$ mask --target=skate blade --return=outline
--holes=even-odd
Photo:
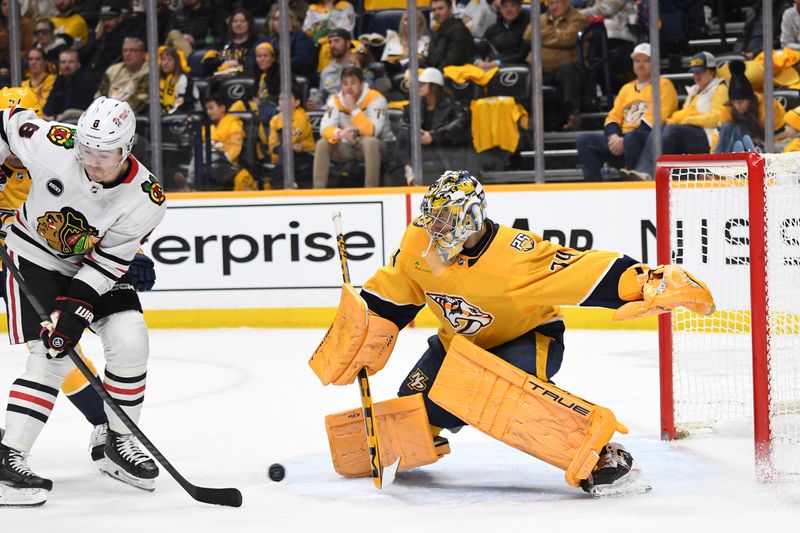
[[[383,468],[382,485],[381,489],[390,486],[395,480],[396,474],[399,467],[400,461],[399,457],[395,462],[388,466]]]
[[[106,458],[104,458],[96,462],[101,473],[111,478],[144,491],[151,492],[155,491],[155,479],[146,479],[133,476],[111,461]]]
[[[23,489],[11,487],[0,483],[0,507],[35,507],[42,506],[47,500],[48,491],[44,489]]]
[[[633,468],[628,474],[609,485],[593,486],[589,491],[593,498],[600,498],[620,496],[631,494],[639,494],[649,492],[652,488],[638,468]]]

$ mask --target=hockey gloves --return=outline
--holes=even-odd
[[[133,287],[136,291],[141,292],[148,291],[153,288],[156,278],[153,260],[139,250],[129,267],[128,273]]]
[[[51,322],[42,322],[42,329],[39,335],[48,350],[47,355],[48,359],[60,358],[67,354],[67,348],[74,348],[78,343],[83,333],[84,329],[90,325],[94,318],[93,307],[87,302],[67,297],[61,296],[56,299],[56,308],[51,314]]]

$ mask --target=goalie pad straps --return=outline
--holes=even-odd
[[[360,369],[366,367],[370,376],[384,367],[393,349],[399,330],[393,322],[373,314],[369,314],[366,302],[351,285],[345,284],[342,288],[340,304],[334,321],[308,363],[323,384],[345,385],[353,383]]]
[[[713,297],[706,285],[678,265],[661,265],[654,269],[649,269],[641,264],[627,270],[620,279],[620,294],[624,299],[630,291],[630,285],[638,285],[643,299],[626,303],[616,310],[613,316],[614,320],[625,320],[669,312],[678,307],[684,307],[699,314],[708,315],[714,312],[715,308]]]
[[[400,457],[399,471],[404,471],[436,462],[442,456],[450,452],[448,443],[435,446],[421,393],[373,404],[377,419],[380,452],[382,464],[392,464]],[[371,475],[372,469],[368,449],[362,408],[358,408],[326,416],[325,421],[334,468],[336,472],[345,477],[366,477]]]
[[[430,399],[479,430],[513,447],[536,457],[565,471],[566,482],[576,488],[582,479],[587,479],[599,458],[599,452],[610,440],[616,430],[627,434],[627,428],[618,422],[609,409],[595,405],[528,374],[475,345],[462,336],[455,335],[429,395]]]

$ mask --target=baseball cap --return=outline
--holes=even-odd
[[[122,12],[122,7],[121,3],[115,0],[105,0],[100,4],[98,14],[100,17],[105,16],[119,16]]]
[[[444,86],[444,81],[443,74],[438,69],[434,68],[425,68],[421,73],[418,78],[420,83],[432,83],[436,84],[440,86]]]
[[[651,47],[649,43],[641,43],[636,46],[631,54],[631,58],[638,54],[642,54],[651,57]]]
[[[700,52],[691,57],[689,72],[693,73],[707,70],[711,68],[716,68],[717,64],[715,56],[708,52]]]
[[[348,30],[341,28],[334,28],[329,31],[328,36],[329,40],[332,37],[339,37],[343,39],[348,42],[352,40],[351,34]]]

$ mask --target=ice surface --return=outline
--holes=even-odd
[[[142,492],[102,476],[92,464],[87,449],[91,427],[63,396],[34,449],[29,463],[38,474],[52,478],[55,485],[48,502],[39,509],[0,509],[0,531],[7,533],[42,531],[198,532],[271,531],[381,533],[389,531],[463,532],[568,530],[579,531],[731,531],[793,529],[800,518],[800,482],[764,487],[754,481],[752,441],[747,438],[702,437],[667,444],[659,440],[657,341],[656,332],[568,331],[566,360],[555,380],[561,387],[613,409],[632,434],[615,438],[628,447],[654,488],[650,494],[597,500],[565,484],[562,472],[468,428],[454,435],[447,434],[453,453],[430,467],[398,474],[396,483],[379,492],[369,479],[343,479],[332,470],[323,420],[324,414],[360,406],[357,386],[322,387],[306,363],[324,332],[320,330],[225,330],[151,331],[151,358],[141,428],[185,477],[195,484],[213,487],[235,486],[242,490],[245,502],[240,510],[195,503],[163,470],[154,493]],[[375,401],[395,396],[399,384],[424,350],[430,330],[404,330],[388,366],[370,380]],[[24,367],[24,347],[0,348],[0,408],[5,405],[5,392]],[[100,340],[88,332],[83,343],[86,352],[102,368]],[[288,471],[284,482],[270,482],[266,469],[277,461]]]

